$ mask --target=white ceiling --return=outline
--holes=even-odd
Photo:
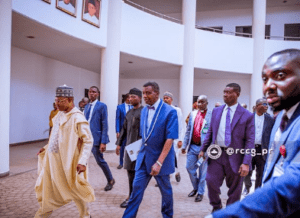
[[[34,21],[17,13],[13,12],[12,37],[12,45],[19,48],[23,49],[57,60],[85,69],[98,73],[100,73],[101,48],[95,45],[75,38],[69,35],[64,34]],[[139,57],[124,53],[121,53],[120,60],[120,78],[159,79],[179,79],[180,71],[180,66],[152,60]],[[232,78],[232,74],[229,72],[225,72],[202,69],[195,69],[195,78],[219,79],[224,78]],[[250,75],[240,74],[234,74],[234,77],[242,79],[251,77]],[[27,36],[34,36],[34,39],[28,39]],[[128,63],[130,61],[133,63]]]
[[[245,9],[253,7],[253,0],[197,0],[197,12],[204,11],[222,10],[237,9]],[[129,0],[147,8],[163,14],[181,13],[182,9],[182,0]],[[285,3],[282,2],[285,0],[267,0],[267,7],[276,7],[289,6],[300,5],[300,0],[289,0]]]

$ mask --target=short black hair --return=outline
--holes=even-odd
[[[229,83],[231,84],[227,84],[226,87],[230,87],[233,88],[234,91],[240,93],[241,92],[241,88],[239,84],[235,83]]]
[[[90,89],[92,88],[96,88],[99,94],[100,94],[99,88],[96,86],[91,86]]]
[[[150,81],[146,83],[142,86],[145,87],[151,86],[154,91],[155,92],[160,93],[159,86],[156,82],[150,82]]]

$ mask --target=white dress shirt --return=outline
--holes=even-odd
[[[237,104],[230,106],[226,105],[223,110],[217,135],[216,144],[217,144],[222,147],[228,147],[225,144],[225,137],[226,121],[226,117],[228,109],[229,107],[230,111],[230,123],[231,123],[238,105],[238,102]]]
[[[75,14],[75,10],[74,6],[70,3],[69,4],[65,4],[64,1],[58,1],[58,6],[74,14]]]
[[[264,114],[260,116],[255,113],[255,144],[257,144],[261,145],[262,143],[263,125],[264,127]]]
[[[149,131],[151,124],[152,121],[155,113],[159,105],[161,100],[159,99],[151,106],[154,106],[155,109],[154,110],[152,109],[148,109],[148,113],[147,128],[147,132]],[[151,105],[146,105],[149,106]]]
[[[95,106],[98,101],[97,98],[94,102],[90,103],[89,107],[91,107],[89,118],[88,122],[90,123],[91,118],[93,113],[93,110]],[[87,109],[88,111],[88,108]]]
[[[83,16],[84,19],[89,21],[97,25],[99,25],[99,21],[95,15],[91,16],[89,13],[85,13]]]
[[[126,103],[125,104],[125,109],[126,113],[129,111],[130,105]]]
[[[182,112],[180,108],[178,107],[174,107],[176,106],[170,105],[177,111],[178,123],[178,137],[179,135],[178,139],[174,140],[177,143],[174,143],[176,146],[179,141],[183,141],[183,129],[182,125],[183,127],[182,122]]]

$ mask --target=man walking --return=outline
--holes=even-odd
[[[181,179],[179,169],[178,171],[178,166],[180,149],[182,146],[183,129],[182,122],[182,112],[180,108],[173,105],[172,106],[173,98],[173,94],[169,92],[165,92],[163,98],[164,102],[171,106],[177,111],[178,121],[178,125],[179,129],[178,130],[179,138],[174,140],[174,148],[176,156],[175,157],[175,178],[177,182],[180,182]]]
[[[266,159],[268,146],[269,144],[271,131],[274,123],[274,119],[269,115],[266,112],[268,108],[267,100],[263,98],[256,100],[256,112],[254,117],[255,121],[255,156],[252,157],[252,169],[246,177],[244,178],[245,188],[242,195],[247,195],[249,192],[252,185],[251,178],[253,170],[256,168],[256,174],[255,189],[261,186],[263,173]]]
[[[182,153],[185,154],[188,147],[186,168],[189,174],[193,189],[191,193],[189,193],[188,197],[192,197],[196,195],[195,202],[199,202],[202,201],[205,190],[205,186],[206,184],[205,180],[207,171],[207,160],[204,160],[200,166],[197,165],[198,157],[200,152],[200,148],[204,140],[210,125],[212,112],[207,109],[208,101],[206,95],[200,95],[198,98],[198,110],[192,111],[189,119],[182,149]],[[197,173],[197,168],[198,170],[198,176]]]
[[[89,125],[81,111],[74,107],[73,88],[64,85],[56,88],[56,102],[59,112],[53,119],[53,127],[48,144],[38,152],[38,178],[36,182],[35,189],[37,199],[40,205],[39,209],[36,213],[35,218],[45,218],[50,216],[54,210],[72,201],[74,201],[78,209],[81,218],[89,218],[90,216],[86,202],[91,202],[95,200],[94,190],[87,180],[88,177],[86,169],[92,146],[93,140]]]
[[[116,153],[118,155],[120,155],[121,146],[122,146],[124,140],[127,138],[126,142],[126,146],[140,139],[141,138],[140,133],[140,117],[143,107],[141,104],[142,93],[139,89],[135,88],[134,88],[130,90],[129,95],[129,100],[131,104],[133,107],[126,115],[124,123],[120,133],[120,135],[116,143],[117,144]],[[133,188],[133,182],[135,175],[135,167],[136,161],[131,161],[129,156],[127,152],[125,150],[124,155],[124,167],[127,171],[129,187],[129,194],[127,198],[120,206],[122,208],[126,208]]]
[[[211,125],[201,147],[199,157],[204,157],[204,152],[214,147],[221,154],[219,158],[216,159],[208,158],[208,166],[206,179],[208,188],[208,193],[209,199],[214,211],[221,209],[222,205],[220,197],[220,188],[225,177],[227,187],[229,187],[227,205],[228,205],[240,200],[242,189],[243,179],[249,172],[249,166],[251,163],[251,154],[243,151],[244,149],[249,151],[254,148],[255,131],[254,122],[254,115],[237,103],[241,90],[240,86],[235,83],[230,83],[225,87],[223,98],[226,105],[215,108],[212,113]],[[227,154],[227,149],[230,148],[234,150],[233,154],[231,153]]]
[[[107,185],[103,190],[108,191],[112,189],[115,183],[108,165],[103,156],[103,154],[106,150],[106,144],[109,143],[108,131],[107,112],[107,105],[97,100],[99,95],[99,90],[97,86],[93,86],[89,88],[88,96],[89,94],[90,103],[85,106],[84,114],[90,125],[90,126],[94,141],[92,152],[95,158],[97,163],[103,171],[107,180]]]
[[[269,150],[263,177],[263,186],[247,197],[243,200],[213,214],[213,217],[271,217],[300,217],[300,206],[299,202],[300,196],[300,133],[299,135],[300,124],[300,50],[296,49],[288,49],[274,53],[268,58],[262,70],[263,88],[264,95],[267,97],[267,101],[275,113],[280,111],[277,117],[272,130],[270,139]]]
[[[136,217],[138,209],[143,197],[144,192],[152,176],[155,178],[160,190],[162,197],[162,206],[161,211],[164,218],[168,218],[173,216],[173,198],[172,187],[170,181],[170,174],[174,173],[175,155],[173,144],[173,140],[178,138],[178,122],[176,110],[159,99],[159,85],[155,82],[149,82],[143,85],[143,97],[148,107],[143,108],[141,115],[141,126],[142,144],[137,159],[135,168],[136,172],[133,184],[133,191],[131,195],[126,209],[123,216],[125,218]]]
[[[121,129],[122,129],[125,118],[127,113],[132,107],[130,104],[129,99],[129,94],[126,94],[125,98],[125,102],[122,104],[117,106],[116,115],[116,135],[117,139],[119,138]],[[121,169],[123,167],[124,149],[124,148],[126,144],[126,137],[122,142],[120,153],[119,165],[117,168],[117,169]]]

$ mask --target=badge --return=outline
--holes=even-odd
[[[281,145],[280,148],[280,153],[283,157],[284,159],[286,156],[286,150],[285,145]]]

